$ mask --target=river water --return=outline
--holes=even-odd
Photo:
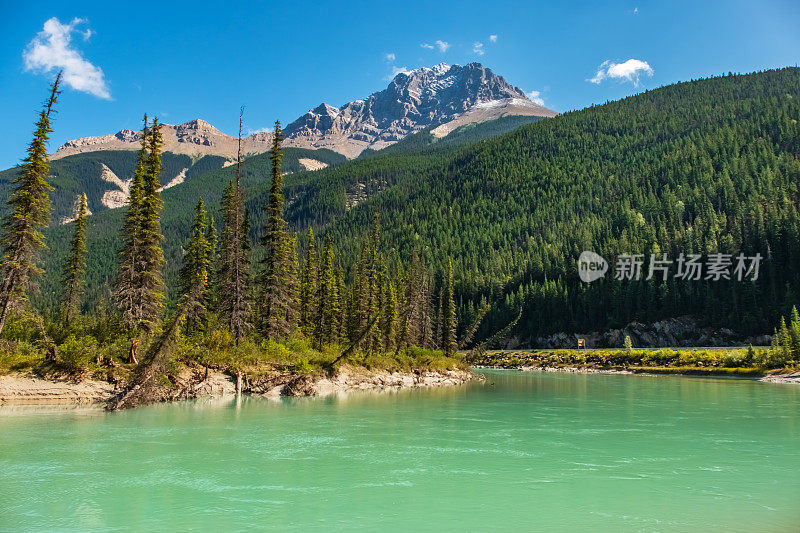
[[[382,393],[353,393],[342,397],[265,399],[244,397],[158,405],[116,413],[84,408],[0,406],[0,530],[238,530],[248,528],[288,530],[478,531],[482,530],[615,531],[800,531],[800,387],[743,380],[670,376],[590,375],[486,370],[486,381],[450,388]]]

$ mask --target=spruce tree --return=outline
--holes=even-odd
[[[149,138],[147,114],[143,119],[142,138],[136,164],[129,189],[128,207],[125,214],[123,226],[121,232],[122,248],[119,254],[118,271],[113,294],[114,305],[121,314],[124,323],[130,332],[137,330],[142,320],[142,311],[141,307],[142,297],[141,275],[139,262],[142,245],[142,206],[144,191],[144,183],[148,154],[147,150]]]
[[[87,198],[85,193],[80,196],[72,241],[70,254],[63,267],[63,278],[64,292],[62,298],[62,312],[65,323],[70,324],[78,314],[85,284],[84,276],[86,265],[87,246],[86,241],[87,210]]]
[[[220,248],[219,269],[217,277],[218,283],[219,313],[231,332],[237,345],[252,326],[250,319],[251,309],[250,286],[250,268],[249,255],[243,243],[248,237],[244,229],[244,215],[240,212],[243,204],[241,193],[232,180],[226,189],[222,202],[224,221]]]
[[[457,328],[457,321],[454,294],[452,261],[448,261],[448,265],[443,288],[442,325],[443,335],[441,343],[446,355],[451,357],[455,355],[457,348],[456,332]]]
[[[384,286],[384,294],[382,298],[382,309],[381,332],[385,350],[392,350],[396,347],[397,313],[398,305],[394,282],[387,277]]]
[[[314,315],[314,321],[315,325],[314,334],[315,343],[319,346],[339,342],[340,316],[340,288],[336,268],[335,258],[330,235],[326,235],[317,284],[318,288],[316,302],[316,311]]]
[[[296,266],[292,264],[292,255],[296,255],[296,250],[288,234],[286,222],[283,217],[284,202],[283,197],[282,151],[281,144],[283,137],[279,121],[276,121],[271,154],[271,185],[267,209],[267,219],[262,243],[266,252],[259,278],[260,329],[265,338],[274,339],[287,336],[291,331],[296,311]]]
[[[139,269],[138,278],[141,301],[139,302],[141,315],[137,329],[147,332],[155,330],[164,308],[165,288],[163,269],[164,265],[163,251],[161,245],[162,237],[160,223],[160,219],[163,202],[161,198],[159,177],[162,169],[161,158],[161,150],[163,142],[158,119],[155,118],[148,137],[148,152],[144,170],[143,192],[141,206],[141,243],[137,263]]]
[[[796,306],[793,306],[790,315],[789,329],[790,345],[790,351],[793,360],[800,360],[800,315],[797,310]]]
[[[307,234],[307,245],[305,262],[302,270],[300,287],[299,302],[300,309],[299,320],[299,328],[306,336],[313,336],[314,329],[316,325],[317,300],[318,294],[317,287],[317,283],[319,275],[319,261],[317,255],[316,244],[313,231],[310,227]]]
[[[434,329],[434,348],[442,349],[444,347],[442,343],[445,337],[444,326],[443,322],[444,316],[444,298],[445,288],[443,284],[439,289],[439,296],[435,314]],[[447,280],[443,280],[444,283]]]
[[[60,71],[51,86],[50,95],[40,113],[33,139],[28,147],[27,156],[18,174],[13,180],[13,190],[7,201],[11,211],[2,222],[2,235],[0,242],[2,249],[2,260],[0,264],[0,271],[4,277],[0,292],[0,332],[2,332],[9,312],[14,304],[27,298],[28,292],[35,287],[35,279],[43,272],[36,264],[40,252],[45,246],[41,231],[50,221],[50,205],[49,192],[52,188],[47,180],[49,172],[49,159],[47,153],[47,142],[51,132],[50,115],[57,100],[61,76]]]
[[[405,277],[404,284],[404,290],[403,307],[398,341],[397,350],[415,344],[421,336],[422,311],[421,306],[422,278],[422,268],[417,249],[416,242],[411,253],[408,270]]]
[[[368,254],[367,241],[363,241],[361,246],[359,258],[351,267],[351,272],[352,284],[349,292],[346,313],[346,326],[348,338],[351,343],[362,337],[362,333],[367,323],[369,283],[368,264]]]
[[[365,291],[363,297],[365,301],[365,324],[374,323],[364,340],[367,350],[371,353],[380,353],[384,347],[378,322],[373,322],[374,317],[380,317],[381,311],[381,299],[382,273],[383,268],[382,259],[379,252],[380,230],[380,222],[379,215],[376,210],[373,214],[373,222],[366,248],[365,279]]]
[[[224,217],[219,257],[219,266],[217,275],[218,307],[220,315],[229,328],[237,345],[251,328],[251,286],[249,224],[249,218],[244,208],[244,199],[241,187],[241,174],[242,156],[241,139],[243,107],[240,112],[237,159],[236,182],[229,182],[222,199],[222,208]]]
[[[421,290],[419,304],[421,311],[419,327],[420,335],[419,339],[416,343],[417,346],[428,348],[434,348],[433,316],[433,298],[432,279],[426,268],[423,268]]]
[[[186,247],[184,257],[184,264],[180,272],[180,285],[186,321],[186,331],[190,333],[199,329],[207,314],[207,298],[209,271],[211,256],[211,248],[207,238],[207,216],[202,199],[200,199],[195,210],[195,217],[189,241]]]
[[[206,302],[209,309],[213,308],[216,302],[217,292],[217,271],[219,262],[218,249],[218,238],[213,215],[209,217],[206,233],[206,240],[208,247],[208,255],[207,259],[208,265],[208,288]]]
[[[337,259],[336,264],[335,289],[335,295],[332,301],[335,302],[335,306],[331,306],[331,313],[332,319],[336,325],[335,339],[331,342],[345,343],[347,337],[344,308],[345,304],[346,287],[344,279],[344,270],[339,259]]]
[[[297,247],[297,234],[293,233],[284,241],[286,249],[284,253],[286,257],[284,277],[288,299],[287,312],[285,318],[290,332],[296,327],[298,319],[299,307],[299,299],[298,301],[299,290],[298,283],[299,273]]]

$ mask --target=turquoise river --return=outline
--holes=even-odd
[[[800,387],[744,380],[663,376],[595,375],[485,370],[486,381],[450,388],[379,393],[352,393],[341,397],[272,399],[245,397],[157,405],[116,413],[87,408],[0,406],[0,531],[126,530],[143,531],[226,531],[242,529],[412,531],[800,531]]]

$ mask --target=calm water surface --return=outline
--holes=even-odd
[[[447,389],[352,394],[342,398],[236,399],[159,405],[113,414],[91,409],[0,406],[0,530],[235,530],[249,527],[297,530],[366,530],[731,531],[800,531],[800,387],[735,380],[666,376],[584,375],[486,371],[487,382]]]

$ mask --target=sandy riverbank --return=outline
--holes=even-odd
[[[43,404],[56,403],[64,403],[87,404],[105,402],[115,394],[115,385],[103,381],[91,380],[84,380],[77,382],[66,380],[48,380],[33,376],[12,374],[0,376],[0,405],[7,403],[39,403]]]
[[[333,377],[314,377],[288,375],[266,382],[260,388],[255,384],[245,389],[246,393],[269,396],[325,396],[355,391],[371,390],[375,391],[460,385],[478,377],[471,372],[463,370],[402,372],[370,371],[362,368],[344,367]],[[106,403],[118,393],[113,384],[95,380],[82,380],[78,381],[45,379],[31,375],[12,374],[0,377],[0,404],[95,404]],[[236,388],[235,379],[223,373],[210,372],[208,378],[194,386],[193,397],[225,396],[235,394]]]

